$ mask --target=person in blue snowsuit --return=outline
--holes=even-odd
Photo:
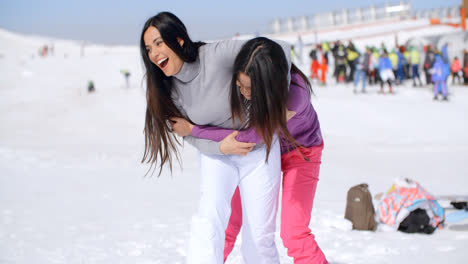
[[[387,82],[389,86],[389,92],[392,93],[392,82],[395,78],[393,72],[392,64],[389,58],[388,59],[388,54],[386,50],[384,50],[379,59],[378,63],[379,67],[378,66],[381,79],[380,85],[381,87],[380,93],[384,93],[384,83]]]
[[[438,100],[438,95],[441,93],[443,97],[443,100],[448,100],[448,94],[446,82],[447,78],[449,74],[449,71],[441,56],[442,55],[437,54],[435,57],[435,62],[431,70],[430,71],[432,75],[432,77],[431,78],[434,84],[434,100]]]
[[[404,65],[407,64],[407,60],[406,59],[403,55],[398,49],[396,52],[396,53],[398,57],[398,62],[397,69],[396,73],[399,85],[400,84],[402,84],[405,76],[404,75]]]

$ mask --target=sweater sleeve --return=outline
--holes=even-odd
[[[184,139],[186,141],[190,144],[196,148],[201,152],[205,154],[210,154],[223,155],[220,150],[220,142],[218,142],[210,140],[198,138],[191,136],[185,136]]]
[[[188,143],[196,148],[201,152],[207,154],[213,154],[222,155],[222,154],[219,148],[220,147],[220,143],[219,142],[203,139],[190,136],[186,136],[183,140],[188,142]],[[180,104],[178,100],[178,96],[180,96],[176,93],[173,93],[172,96],[173,101],[175,105],[179,110],[184,117],[187,118],[187,114],[183,108]]]
[[[236,130],[234,130],[221,128],[217,127],[205,126],[201,126],[195,125],[192,131],[192,136],[197,138],[206,139],[219,142],[221,141],[230,134]],[[261,137],[256,133],[255,129],[251,128],[244,130],[238,132],[240,133],[236,136],[236,140],[240,142],[257,143],[262,143],[263,141]]]

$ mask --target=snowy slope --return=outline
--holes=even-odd
[[[161,177],[144,177],[149,166],[140,164],[144,144],[143,129],[145,104],[142,71],[137,47],[111,47],[95,45],[87,47],[84,58],[80,56],[81,43],[18,35],[0,30],[0,153],[0,263],[137,263],[141,264],[170,263],[183,263],[191,218],[196,209],[198,197],[198,175],[197,152],[190,146],[185,144],[182,154],[183,169],[176,165],[172,176],[166,169]],[[430,88],[412,88],[409,83],[396,89],[396,95],[379,95],[376,87],[370,87],[367,95],[353,95],[351,86],[331,84],[326,87],[313,86],[317,95],[312,101],[319,115],[325,140],[322,168],[310,227],[331,263],[467,263],[468,233],[442,229],[431,235],[409,235],[398,232],[373,232],[351,231],[349,222],[343,219],[346,193],[349,187],[364,182],[368,183],[373,194],[387,191],[395,177],[410,177],[418,181],[433,194],[467,194],[468,124],[466,120],[468,88],[450,85],[451,99],[449,103],[433,102]],[[37,58],[37,48],[52,41],[55,47],[54,57]],[[277,241],[282,263],[293,263],[287,255],[277,232]],[[125,67],[132,73],[130,89],[126,89],[123,77],[119,71]],[[86,92],[87,80],[95,80],[97,92],[89,96]],[[238,245],[227,263],[242,263]],[[302,65],[306,73],[307,65]]]

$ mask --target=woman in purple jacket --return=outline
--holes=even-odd
[[[282,131],[273,131],[281,136],[281,165],[283,173],[283,184],[281,219],[281,236],[290,256],[294,258],[294,263],[328,263],[314,236],[308,226],[310,221],[312,207],[318,181],[322,150],[324,146],[317,114],[310,101],[311,90],[310,84],[304,74],[292,64],[291,73],[291,80],[287,102],[288,109],[286,126],[289,133]],[[287,75],[289,71],[274,66],[284,64],[284,57],[277,57],[271,56],[270,49],[281,49],[272,41],[265,38],[256,38],[245,43],[235,60],[233,78],[231,86],[231,107],[234,117],[242,117],[242,112],[247,113],[244,119],[247,129],[238,131],[214,127],[194,125],[183,119],[177,118],[177,122],[185,123],[186,131],[174,131],[181,135],[190,135],[219,142],[227,137],[235,137],[236,141],[261,143],[268,139],[268,132],[259,130],[257,126],[252,125],[261,117],[256,114],[263,104],[267,104],[265,93],[288,94],[286,85],[267,85],[269,80],[274,80],[279,75]],[[225,260],[231,251],[242,224],[242,209],[239,189],[237,189],[232,199],[230,220],[227,228],[224,255]]]

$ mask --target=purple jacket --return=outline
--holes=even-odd
[[[291,75],[291,83],[289,93],[289,98],[287,106],[290,111],[295,111],[296,113],[287,123],[287,128],[296,141],[301,145],[305,147],[309,147],[319,145],[322,143],[322,138],[318,116],[310,101],[310,94],[305,82],[299,74],[293,73]],[[207,139],[219,142],[234,131],[217,127],[203,126],[195,125],[192,131],[192,136],[199,138]],[[255,131],[253,128],[249,128],[240,132],[236,139],[237,140],[243,142],[261,143],[262,139]],[[281,153],[283,154],[295,149],[285,140],[281,140]]]
[[[447,78],[449,74],[450,74],[446,64],[444,62],[441,56],[440,55],[436,55],[435,58],[435,62],[432,69],[431,70],[432,75],[431,78],[433,82],[442,81],[446,81]]]

